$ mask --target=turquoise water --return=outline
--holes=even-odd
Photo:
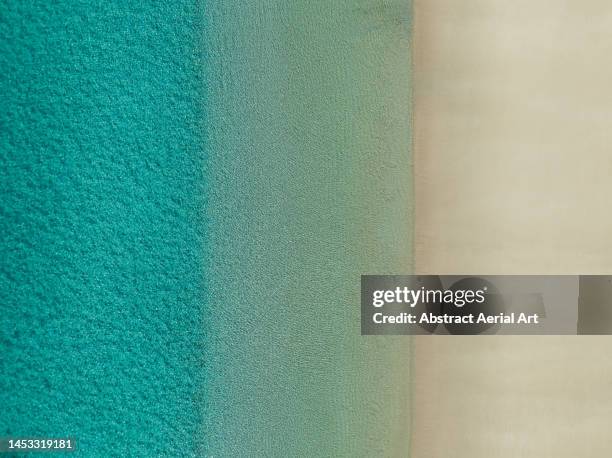
[[[204,157],[201,134],[202,111],[201,12],[193,2],[3,2],[0,23],[0,62],[3,103],[0,115],[1,202],[0,341],[0,435],[74,436],[83,456],[171,456],[196,454],[201,420],[203,275],[202,246],[203,241]]]
[[[0,337],[0,435],[71,435],[84,456],[408,456],[410,445],[410,339],[359,336],[359,278],[364,273],[409,273],[412,268],[412,191],[410,61],[410,2],[403,0],[373,2],[365,1],[253,2],[101,2],[9,2],[3,6],[0,30],[1,85],[5,100],[0,118],[2,171],[2,245]]]

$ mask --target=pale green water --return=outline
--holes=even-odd
[[[365,338],[359,336],[359,278],[362,273],[408,273],[412,267],[412,201],[410,115],[410,5],[405,2],[240,2],[219,4],[207,13],[207,37],[213,74],[208,87],[210,114],[207,123],[212,155],[209,159],[213,193],[206,212],[212,224],[208,239],[211,312],[207,324],[208,335],[213,336],[207,388],[207,413],[203,431],[210,454],[272,456],[408,456],[410,428],[410,341],[402,338]]]

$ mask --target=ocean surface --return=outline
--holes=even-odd
[[[202,2],[146,2],[136,6],[122,2],[6,2],[0,18],[0,79],[5,102],[0,117],[2,261],[0,273],[0,436],[74,436],[81,456],[408,456],[410,444],[412,340],[401,337],[360,337],[359,286],[360,274],[411,273],[413,266],[413,197],[411,135],[411,6],[409,1],[336,1],[298,2],[254,1]]]
[[[205,354],[202,319],[206,307],[203,260],[205,175],[204,166],[201,41],[203,23],[198,6],[192,3],[148,2],[137,7],[121,2],[4,2],[0,22],[0,49],[3,108],[0,114],[1,135],[2,189],[0,304],[0,436],[73,436],[81,456],[175,456],[194,455],[201,438],[203,369]]]

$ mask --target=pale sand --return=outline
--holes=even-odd
[[[419,273],[536,274],[611,274],[612,266],[612,215],[607,204],[612,193],[611,172],[612,59],[612,4],[601,0],[573,1],[415,0],[415,100],[416,268]],[[416,345],[416,380],[413,454],[415,458],[578,457],[608,457],[612,449],[612,361],[609,356],[610,337],[418,337]]]

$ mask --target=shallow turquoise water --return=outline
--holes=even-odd
[[[222,456],[364,456],[408,456],[410,445],[410,339],[360,336],[359,285],[361,273],[409,273],[412,267],[412,230],[410,5],[409,1],[315,0],[299,2],[268,1],[215,2],[206,12],[205,42],[208,50],[207,105],[210,115],[205,121],[209,151],[211,195],[206,210],[214,224],[206,234],[212,253],[208,263],[210,355],[203,434],[207,453]]]

